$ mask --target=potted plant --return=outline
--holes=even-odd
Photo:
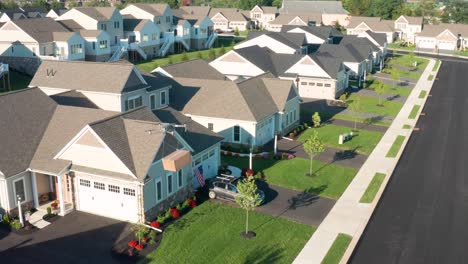
[[[55,202],[51,203],[51,206],[53,210],[57,210],[58,209],[58,205],[57,201],[53,201]]]

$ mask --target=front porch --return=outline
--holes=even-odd
[[[39,211],[47,213],[47,208],[51,207],[51,212],[63,216],[73,211],[74,210],[73,193],[73,184],[72,179],[68,174],[60,175],[61,176],[44,174],[43,173],[31,172],[33,201],[34,207]]]

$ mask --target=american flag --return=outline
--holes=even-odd
[[[205,184],[203,172],[203,168],[201,164],[199,167],[195,169],[195,176],[196,176],[199,183],[202,188]]]

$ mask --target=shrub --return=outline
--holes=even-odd
[[[193,209],[195,206],[196,208],[197,203],[196,205],[196,201],[191,198],[189,198],[185,201],[188,203],[189,207]]]
[[[189,200],[194,200],[190,198],[189,198],[182,203],[182,207],[184,210],[189,208],[193,208],[190,206]]]
[[[181,60],[182,61],[188,61],[189,59],[185,51],[182,53]]]
[[[286,153],[282,153],[281,155],[281,159],[287,159],[288,158],[288,154]]]
[[[172,218],[176,219],[180,217],[180,213],[178,209],[174,208],[171,208],[170,210],[170,214]]]
[[[307,122],[303,122],[305,123],[303,124],[305,129],[308,127],[308,123]]]
[[[182,203],[180,205],[179,203],[176,207],[176,208],[179,212],[182,211],[183,208]]]
[[[5,214],[2,216],[2,220],[4,224],[9,225],[10,223],[10,219],[7,214]]]
[[[152,226],[150,227],[159,228],[160,228],[161,224],[157,221],[152,221],[150,225]]]
[[[210,48],[208,55],[208,57],[210,60],[214,60],[216,58],[216,54],[213,48]]]
[[[258,146],[257,150],[259,151],[257,152],[263,152],[264,151],[264,147],[262,146]]]
[[[142,241],[145,243],[147,243],[149,239],[148,237],[144,237],[143,239],[142,237]]]
[[[20,221],[17,219],[14,220],[10,222],[10,227],[15,230],[17,230],[21,229],[22,226],[21,225]]]
[[[141,244],[136,245],[135,248],[136,250],[140,251],[144,249],[144,245],[140,243]]]
[[[275,156],[274,152],[270,152],[269,151],[268,156],[270,159],[274,159]]]
[[[161,215],[157,217],[157,222],[161,224],[165,224],[164,223],[166,220],[165,216],[163,215]]]
[[[263,155],[259,154],[258,154],[254,156],[256,159],[260,159],[263,158]]]
[[[139,243],[135,240],[130,240],[132,241],[128,242],[128,246],[132,248],[135,248],[138,244]]]
[[[316,111],[312,117],[313,126],[315,127],[319,127],[321,124],[321,118],[318,112],[317,113]]]
[[[196,56],[198,59],[202,59],[203,57],[202,53],[199,51],[196,53]]]
[[[149,235],[149,238],[153,241],[154,241],[157,235],[157,232],[153,230],[152,230]],[[150,243],[151,245],[151,240]]]
[[[238,27],[235,27],[234,34],[235,36],[239,36],[240,34]]]
[[[295,136],[293,132],[291,132],[290,134],[289,132],[289,137],[292,138]]]
[[[222,55],[226,53],[226,50],[224,46],[225,45],[221,46],[220,50],[219,51],[219,55]]]

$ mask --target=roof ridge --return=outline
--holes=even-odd
[[[128,114],[135,112],[144,108],[146,108],[146,106],[141,106],[136,108],[126,111],[128,112],[121,112],[106,118],[89,123],[88,125],[91,126],[98,124],[103,123],[116,118],[120,118],[124,119],[123,117]]]
[[[16,90],[10,91],[3,93],[0,94],[0,97],[7,96],[13,94],[29,91],[35,89],[40,89],[36,86],[32,87],[27,87],[23,89]]]

